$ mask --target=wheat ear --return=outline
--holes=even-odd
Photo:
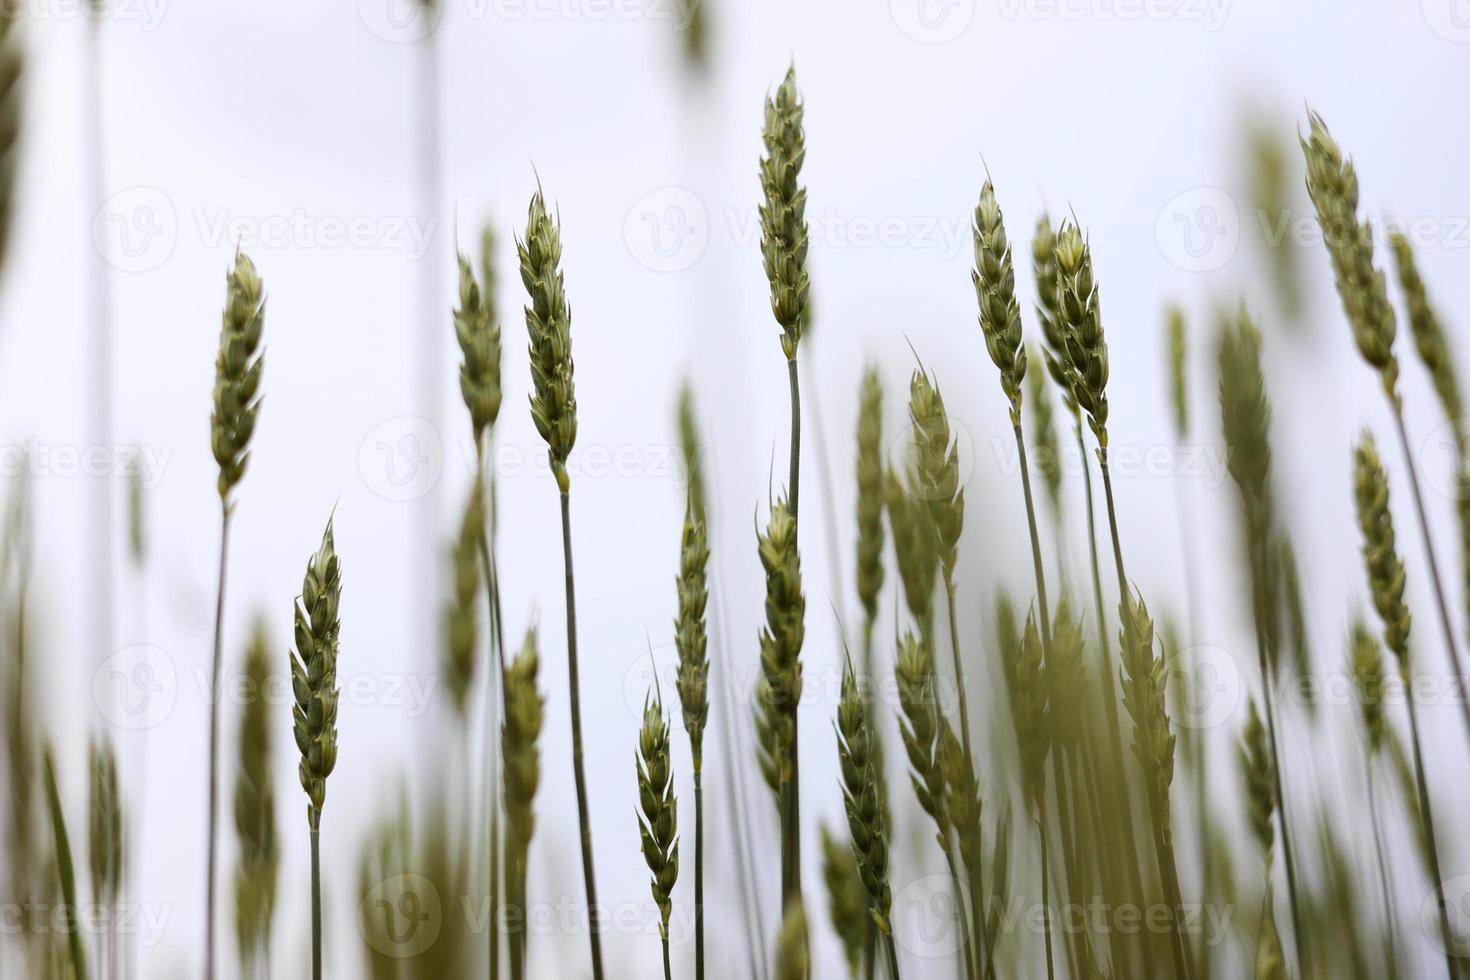
[[[214,980],[216,959],[215,946],[216,869],[218,832],[220,689],[223,655],[223,623],[230,520],[234,509],[233,491],[245,474],[261,399],[260,388],[263,370],[262,339],[265,301],[261,279],[249,257],[237,252],[234,265],[226,278],[227,292],[216,364],[211,421],[211,447],[219,469],[217,486],[222,512],[218,580],[211,677],[211,701],[209,737],[204,980]]]
[[[639,790],[641,850],[651,874],[651,893],[660,913],[659,932],[662,943],[665,980],[671,980],[669,923],[672,910],[672,893],[678,877],[677,803],[673,787],[669,733],[661,692],[656,698],[651,694],[646,697],[635,765]]]
[[[538,690],[539,656],[536,631],[528,630],[520,651],[508,666],[504,684],[505,708],[501,739],[506,817],[505,865],[506,871],[505,898],[519,927],[508,935],[511,980],[524,980],[526,973],[526,939],[525,922],[528,853],[535,827],[534,801],[540,782],[540,755],[538,745],[543,723],[544,698]]]
[[[239,853],[235,875],[236,929],[242,973],[250,976],[258,964],[270,962],[270,941],[277,886],[279,856],[276,847],[276,823],[270,709],[266,694],[270,681],[270,645],[263,621],[255,622],[245,655],[244,672],[249,691],[239,726],[239,761],[234,790],[234,819]]]
[[[320,849],[320,828],[328,778],[335,767],[337,756],[337,716],[340,691],[337,686],[337,665],[340,629],[341,569],[334,543],[333,522],[329,519],[319,548],[308,561],[300,596],[293,605],[295,649],[290,658],[294,698],[293,731],[301,757],[298,776],[309,803],[307,810],[311,849],[312,918],[312,956],[313,980],[322,980],[322,923]]]
[[[677,687],[685,729],[690,742],[695,800],[695,930],[696,980],[703,980],[705,967],[704,944],[704,874],[703,740],[709,712],[708,681],[709,666],[706,609],[708,598],[707,569],[709,558],[708,534],[703,520],[696,516],[691,497],[686,513],[681,539],[679,576],[677,581],[678,611],[675,621],[675,641],[678,654]]]

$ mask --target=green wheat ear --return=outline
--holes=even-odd
[[[294,607],[295,650],[291,658],[292,680],[294,695],[293,730],[301,758],[299,769],[300,781],[309,801],[308,817],[313,830],[318,826],[326,795],[326,783],[335,766],[337,755],[337,712],[338,708],[337,667],[340,626],[339,611],[342,585],[339,559],[334,546],[333,523],[329,519],[318,551],[308,560],[301,595]]]
[[[1276,805],[1272,762],[1267,742],[1267,733],[1253,697],[1249,702],[1247,719],[1238,753],[1239,766],[1246,788],[1247,813],[1254,838],[1265,859],[1270,861],[1274,840],[1272,817]]]
[[[1454,363],[1454,357],[1439,319],[1429,301],[1424,283],[1420,276],[1411,244],[1398,229],[1391,229],[1388,235],[1389,244],[1394,256],[1398,278],[1407,308],[1410,329],[1417,353],[1429,374],[1445,415],[1455,432],[1457,451],[1463,454],[1466,446],[1467,426],[1460,387]]]
[[[636,764],[641,815],[639,822],[641,849],[652,876],[651,892],[660,912],[659,932],[664,944],[669,942],[669,923],[672,911],[672,894],[678,874],[677,803],[674,792],[670,754],[669,731],[661,696],[656,699],[650,694],[645,703]]]
[[[275,799],[272,772],[272,744],[269,703],[266,694],[270,681],[270,645],[263,621],[256,621],[246,653],[244,671],[251,693],[242,713],[239,731],[239,764],[234,793],[234,816],[239,853],[235,876],[236,930],[243,966],[253,966],[259,956],[268,954],[277,887],[279,857],[276,846]]]
[[[561,268],[562,244],[558,221],[549,214],[539,188],[530,201],[525,235],[516,242],[521,278],[531,300],[524,313],[530,341],[530,357],[533,385],[530,410],[539,435],[547,442],[550,464],[562,494],[568,493],[570,481],[566,463],[577,436],[577,414],[571,345],[570,316]]]
[[[1102,450],[1108,446],[1107,427],[1109,411],[1106,388],[1109,377],[1108,349],[1101,320],[1098,288],[1094,278],[1090,246],[1075,223],[1066,220],[1058,233],[1054,255],[1057,269],[1058,328],[1061,335],[1065,375],[1075,402],[1088,416],[1089,424]]]
[[[758,726],[766,737],[761,741],[768,783],[773,775],[777,786],[785,785],[791,778],[793,761],[790,757],[796,723],[795,718],[802,691],[802,669],[800,655],[804,640],[805,597],[802,590],[800,558],[797,547],[797,525],[784,500],[778,499],[772,506],[767,531],[758,537],[758,549],[766,580],[766,624],[760,635],[761,682],[758,689]]]
[[[678,659],[677,686],[685,728],[690,740],[693,770],[701,773],[703,740],[709,712],[708,681],[709,666],[706,609],[708,598],[707,567],[710,553],[705,523],[695,516],[692,499],[687,510],[681,540],[679,577],[677,581],[678,609],[674,625]]]
[[[763,134],[765,153],[759,165],[763,199],[759,209],[762,234],[761,244],[764,268],[770,284],[772,313],[783,331],[781,345],[788,362],[795,359],[808,313],[809,281],[806,265],[808,246],[808,230],[805,214],[807,194],[799,179],[806,152],[803,127],[804,108],[797,88],[794,64],[773,96],[766,100]]]
[[[228,507],[231,492],[243,476],[249,460],[249,447],[261,401],[260,388],[263,370],[263,357],[260,351],[265,305],[262,282],[252,261],[242,253],[237,253],[234,266],[226,276],[227,292],[217,357],[211,421],[211,446],[219,468],[218,491],[222,502]]]
[[[865,628],[869,630],[878,613],[878,600],[884,579],[883,548],[884,472],[882,456],[882,423],[883,389],[877,366],[870,365],[865,369],[861,385],[857,438],[856,484],[857,488],[857,543],[856,547],[857,589],[866,617]]]
[[[481,444],[484,434],[495,426],[502,400],[501,373],[502,349],[500,327],[495,318],[489,282],[482,288],[467,257],[462,253],[458,256],[459,284],[459,305],[453,312],[454,331],[462,356],[459,374],[461,397],[470,415],[476,446]],[[487,251],[484,268],[487,275],[492,272]],[[494,248],[487,242],[486,249]]]
[[[776,980],[806,980],[811,976],[809,942],[805,910],[800,902],[791,902],[783,917],[777,940],[777,951]]]
[[[1381,642],[1359,615],[1352,623],[1349,641],[1349,662],[1357,694],[1357,700],[1367,742],[1369,759],[1376,756],[1384,744],[1386,728],[1383,710],[1385,679]]]
[[[872,917],[885,935],[890,933],[889,913],[892,901],[889,882],[888,817],[885,798],[880,788],[871,722],[873,715],[863,695],[850,659],[845,659],[836,727],[842,791],[854,856]]]
[[[869,922],[867,913],[868,895],[861,880],[853,849],[848,843],[835,837],[824,820],[820,826],[823,857],[823,878],[828,894],[829,914],[834,930],[841,941],[850,976],[860,977]]]
[[[479,619],[477,600],[481,585],[480,550],[485,532],[484,490],[483,476],[477,476],[465,506],[458,535],[452,550],[452,593],[446,609],[446,683],[456,715],[465,719],[477,665]]]
[[[984,183],[975,213],[973,227],[975,267],[972,271],[972,281],[978,301],[980,322],[989,354],[999,371],[1003,390],[1010,404],[1012,426],[1019,426],[1023,393],[1022,387],[1027,365],[1015,285],[1011,246],[1006,235],[1003,218],[991,181],[987,179]]]
[[[1332,265],[1336,287],[1361,356],[1378,371],[1384,390],[1397,405],[1398,360],[1393,351],[1396,329],[1395,315],[1388,299],[1384,274],[1374,266],[1371,223],[1358,220],[1358,181],[1352,162],[1346,160],[1319,113],[1309,111],[1309,135],[1300,141],[1306,162],[1306,185],[1317,214]]]
[[[1166,327],[1171,400],[1174,412],[1175,435],[1181,441],[1187,437],[1189,428],[1187,346],[1184,312],[1179,306],[1170,306],[1166,316]]]
[[[1362,555],[1366,568],[1373,604],[1383,623],[1385,643],[1398,659],[1401,673],[1408,678],[1410,648],[1408,643],[1412,619],[1404,598],[1406,575],[1403,563],[1397,552],[1393,520],[1389,505],[1388,479],[1371,434],[1364,431],[1354,452],[1354,487],[1357,515],[1362,538]]]

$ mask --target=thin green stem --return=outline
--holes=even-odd
[[[790,909],[790,903],[801,903],[801,882],[799,740],[798,705],[793,705],[789,767],[790,777],[782,786],[781,858],[783,909]],[[793,520],[797,520],[800,458],[801,412],[798,363],[794,357],[788,360],[788,369],[791,404],[791,437],[788,494],[788,504]]]
[[[312,962],[312,980],[322,980],[322,913],[319,834],[321,812],[313,809],[310,813],[311,886]]]
[[[1267,648],[1268,639],[1259,623],[1256,629],[1259,668],[1265,690],[1263,699],[1271,754],[1277,814],[1281,832],[1283,852],[1297,953],[1299,971],[1303,977],[1311,976],[1310,967],[1311,961],[1309,936],[1303,929],[1303,919],[1300,912],[1293,846],[1286,801],[1283,791],[1284,784],[1274,708],[1274,677],[1268,666],[1273,658]]]
[[[495,739],[504,695],[506,668],[503,622],[501,614],[497,565],[495,561],[494,535],[496,530],[496,498],[492,472],[486,484],[490,500],[484,536],[478,542],[487,594],[487,605],[490,628],[487,632],[490,661],[486,671],[487,681],[484,722],[484,742],[489,814],[488,923],[488,972],[490,980],[498,980],[500,964],[500,933],[498,917],[501,887],[500,785]],[[488,432],[477,447],[479,473],[484,477],[488,452],[486,444],[490,437]],[[500,698],[496,698],[494,680],[498,666]]]
[[[665,980],[672,980],[670,953],[670,941],[667,934],[667,929],[665,926],[665,933],[662,940],[663,966]]]
[[[587,906],[589,940],[594,980],[600,980],[604,977],[601,953],[599,909],[597,898],[587,788],[584,768],[579,686],[573,559],[572,554],[569,492],[563,492],[560,497],[564,560],[567,628],[569,700],[572,731],[574,776],[580,832],[580,842]]]
[[[974,959],[974,944],[969,936],[970,924],[970,916],[965,897],[965,891],[954,855],[954,847],[952,841],[946,836],[943,845],[945,858],[952,882],[958,911],[956,925],[960,934],[960,944],[963,954],[964,976],[970,980],[977,977]]]
[[[1055,967],[1053,959],[1051,916],[1049,897],[1049,848],[1046,827],[1046,811],[1043,797],[1038,803],[1038,832],[1040,840],[1041,877],[1042,897],[1042,908],[1044,916],[1044,931],[1047,974],[1048,980],[1055,980]]]
[[[702,773],[697,769],[693,775],[695,802],[695,968],[696,980],[704,980],[705,969],[704,918],[704,811],[702,781]]]
[[[1443,633],[1446,655],[1451,669],[1455,671],[1463,687],[1467,681],[1467,675],[1460,658],[1448,609],[1445,591],[1427,517],[1419,478],[1413,454],[1410,449],[1402,407],[1395,398],[1392,404],[1394,421],[1407,471],[1423,545],[1431,576],[1439,621]],[[1458,698],[1467,732],[1470,735],[1470,698]]]
[[[215,613],[211,677],[208,778],[206,888],[205,919],[205,980],[212,980],[215,974],[215,926],[218,802],[221,674],[222,666],[223,623],[229,534],[231,512],[228,501],[221,499],[222,511],[217,597]]]
[[[900,980],[900,975],[895,941],[891,930],[883,935],[884,940],[883,945],[886,951],[890,980]]]
[[[1128,784],[1118,711],[1117,667],[1108,633],[1101,582],[1094,499],[1090,469],[1080,415],[1075,417],[1075,434],[1084,478],[1092,581],[1099,642],[1103,657],[1105,679],[1099,686],[1102,693],[1117,782],[1113,789],[1118,805],[1114,809],[1118,819],[1115,830],[1123,840],[1130,881],[1137,901],[1144,902],[1146,894],[1142,883],[1141,866],[1134,831],[1131,796]],[[1109,509],[1111,513],[1111,493],[1109,489]]]
[[[1443,887],[1443,875],[1440,865],[1431,805],[1424,768],[1415,700],[1412,695],[1406,699],[1410,723],[1416,782],[1427,847],[1434,881],[1441,933],[1441,945],[1444,952],[1449,980],[1457,980],[1459,973],[1453,949],[1454,935],[1451,928]],[[1412,683],[1405,670],[1407,688],[1412,692]]]
[[[1385,851],[1382,829],[1377,802],[1372,755],[1365,757],[1365,768],[1368,800],[1381,888],[1387,934],[1388,971],[1391,980],[1398,976],[1398,959],[1396,945],[1395,909],[1393,903],[1390,873]]]

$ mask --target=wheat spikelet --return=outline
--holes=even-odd
[[[687,380],[681,385],[677,413],[677,421],[680,437],[680,445],[689,502],[698,521],[707,521],[706,496],[702,463],[702,443],[694,410],[694,396],[691,384]]]
[[[1173,407],[1176,438],[1182,441],[1186,438],[1189,428],[1187,348],[1184,313],[1178,306],[1171,306],[1166,315],[1166,325],[1171,402]]]
[[[857,487],[857,541],[856,552],[857,588],[865,613],[865,639],[871,643],[872,624],[877,617],[877,605],[884,578],[883,549],[884,471],[882,457],[882,415],[883,393],[881,378],[876,366],[870,364],[865,370],[861,384],[857,439],[856,483]]]
[[[489,291],[492,283],[487,279],[483,292],[468,258],[461,252],[457,257],[459,280],[459,305],[453,312],[454,331],[462,356],[459,374],[461,396],[471,418],[476,447],[481,447],[485,433],[494,427],[502,402],[501,369],[502,349],[500,327],[496,320]],[[493,242],[486,241],[483,268],[488,276],[493,270],[488,258],[493,252]],[[491,234],[487,226],[486,236]]]
[[[267,961],[277,886],[278,866],[270,716],[266,693],[270,680],[270,645],[263,621],[256,621],[246,653],[244,670],[249,692],[241,718],[239,732],[239,761],[234,792],[234,817],[239,853],[235,875],[235,921],[242,966],[248,974],[260,956]]]
[[[1359,710],[1367,740],[1369,758],[1376,756],[1384,744],[1386,730],[1383,708],[1385,679],[1381,644],[1377,636],[1359,617],[1352,624],[1349,641],[1349,663],[1356,690]]]
[[[1165,663],[1155,650],[1153,622],[1141,597],[1136,594],[1125,598],[1121,614],[1125,624],[1121,631],[1122,647],[1124,705],[1134,725],[1133,748],[1149,783],[1151,806],[1160,825],[1160,833],[1166,832],[1169,826],[1168,798],[1173,776],[1175,737],[1170,731],[1165,696]]]
[[[680,569],[677,581],[678,610],[674,625],[678,662],[677,685],[685,728],[690,740],[693,768],[696,775],[702,771],[703,738],[709,712],[708,679],[709,666],[706,609],[708,598],[707,569],[710,554],[705,524],[696,516],[691,502],[687,510],[681,538]]]
[[[828,908],[833,927],[841,942],[850,975],[855,980],[860,977],[868,929],[867,909],[869,896],[860,877],[852,846],[836,838],[824,820],[820,827],[823,855],[823,877],[828,895]]]
[[[911,614],[925,637],[932,633],[933,597],[939,565],[938,535],[934,532],[929,508],[907,490],[898,475],[890,470],[884,477],[884,494],[904,596]]]
[[[468,701],[477,667],[479,621],[477,599],[481,586],[481,549],[485,532],[484,491],[483,476],[477,476],[466,503],[457,537],[452,549],[452,594],[446,605],[446,657],[444,667],[446,684],[455,713],[462,721],[467,721]]]
[[[260,351],[264,314],[263,286],[252,261],[240,252],[226,280],[227,293],[217,358],[211,422],[211,443],[214,456],[219,467],[218,490],[222,503],[228,508],[230,493],[243,476],[249,460],[249,446],[256,422],[260,401],[260,386],[263,370],[263,357]]]
[[[933,655],[926,642],[910,633],[906,633],[899,639],[895,670],[901,712],[900,733],[910,765],[910,779],[919,804],[935,823],[940,847],[947,852],[950,848],[946,802],[947,783],[939,758],[940,727],[943,723],[938,708]]]
[[[964,510],[964,490],[960,483],[957,443],[952,436],[942,396],[926,371],[916,370],[911,377],[909,411],[914,442],[914,466],[912,472],[912,495],[926,507],[937,539],[940,563],[947,584],[952,582],[957,556],[957,544],[963,528]]]
[[[1387,297],[1384,274],[1374,266],[1371,224],[1357,220],[1358,184],[1353,163],[1345,158],[1320,115],[1309,110],[1309,135],[1300,140],[1306,163],[1306,183],[1330,257],[1336,287],[1361,355],[1379,373],[1383,389],[1396,404],[1399,367],[1393,348],[1396,330],[1395,315]]]
[[[1015,286],[1011,249],[1004,227],[1003,215],[996,199],[991,181],[984,182],[972,225],[975,264],[971,277],[979,308],[979,318],[989,354],[999,371],[1003,390],[1010,404],[1012,426],[1019,426],[1023,394],[1022,387],[1027,365],[1026,351],[1022,344],[1022,331]]]
[[[784,913],[777,939],[776,967],[775,980],[806,980],[810,975],[810,955],[805,910],[800,902],[791,902]]]
[[[116,903],[122,879],[123,853],[123,807],[118,784],[116,754],[110,742],[103,739],[94,739],[89,749],[90,791],[88,855],[94,904],[110,906]]]
[[[879,788],[879,772],[873,746],[874,741],[871,729],[872,712],[861,692],[857,676],[849,659],[843,669],[841,696],[837,714],[837,743],[844,803],[854,855],[873,919],[886,936],[891,930],[888,917],[891,903],[888,869],[888,818],[885,799]]]
[[[770,520],[765,533],[758,536],[758,549],[766,580],[766,624],[760,635],[761,684],[757,699],[758,722],[768,736],[762,743],[768,783],[774,775],[773,789],[785,786],[791,778],[793,761],[791,753],[795,733],[796,713],[802,690],[802,669],[800,654],[804,639],[805,596],[802,592],[800,558],[797,548],[796,523],[782,498],[771,506]]]
[[[1045,375],[1040,371],[1032,371],[1027,374],[1031,411],[1033,454],[1036,467],[1042,476],[1053,518],[1057,525],[1061,524],[1062,474],[1061,456],[1050,397],[1046,389]]]
[[[1383,624],[1385,643],[1398,659],[1401,672],[1407,679],[1409,667],[1411,616],[1403,597],[1406,577],[1403,564],[1397,553],[1393,521],[1389,506],[1389,491],[1387,477],[1371,434],[1364,430],[1354,453],[1354,485],[1357,516],[1362,539],[1362,551],[1373,603]]]
[[[759,208],[762,236],[761,245],[764,269],[770,284],[772,313],[783,331],[781,345],[788,361],[794,361],[808,311],[809,280],[806,268],[808,229],[805,217],[806,191],[799,181],[805,154],[802,105],[793,65],[774,94],[766,100],[763,139],[765,153],[760,162],[760,177],[764,200]]]
[[[670,756],[669,731],[660,694],[656,700],[651,694],[645,701],[637,756],[635,760],[641,813],[639,823],[641,849],[652,876],[651,893],[660,913],[659,932],[667,953],[672,902],[671,896],[678,874],[677,810]]]
[[[531,300],[524,313],[530,341],[530,359],[533,384],[531,414],[539,435],[547,442],[550,465],[563,495],[570,489],[566,462],[577,436],[577,412],[571,347],[570,316],[560,264],[562,245],[558,221],[548,213],[540,189],[531,197],[525,233],[516,243],[521,278]]]
[[[1056,252],[1057,238],[1049,217],[1044,212],[1038,218],[1032,241],[1033,275],[1037,297],[1036,313],[1045,341],[1044,359],[1048,372],[1063,394],[1064,404],[1069,415],[1076,415],[1079,410],[1074,398],[1066,354],[1064,326],[1061,317],[1058,271]]]
[[[1242,738],[1237,750],[1239,766],[1246,789],[1246,809],[1252,833],[1262,853],[1269,863],[1274,842],[1272,815],[1276,805],[1272,761],[1267,741],[1267,733],[1253,697],[1249,702],[1247,719]]]
[[[507,667],[504,685],[505,706],[501,741],[506,822],[505,844],[506,904],[522,922],[526,914],[527,858],[535,827],[534,801],[540,783],[540,762],[538,745],[543,723],[544,700],[538,690],[539,656],[536,631],[532,629],[527,632],[520,651]],[[525,980],[525,930],[510,934],[509,943],[512,980]]]
[[[301,784],[309,800],[308,817],[313,830],[318,827],[326,793],[326,782],[334,768],[337,755],[337,711],[338,707],[337,664],[340,627],[341,568],[334,544],[333,523],[329,519],[318,551],[308,560],[300,597],[293,606],[295,649],[291,656],[292,685],[295,698],[293,726],[296,743],[302,757],[299,770]]]
[[[1056,247],[1058,323],[1062,335],[1065,373],[1074,401],[1087,414],[1089,423],[1103,451],[1107,448],[1108,403],[1106,389],[1109,373],[1108,351],[1100,316],[1098,289],[1094,279],[1090,246],[1074,222],[1065,221],[1058,232]]]
[[[1457,438],[1456,447],[1462,458],[1466,447],[1467,423],[1453,355],[1441,323],[1429,301],[1424,283],[1418,272],[1412,247],[1399,229],[1391,229],[1388,234],[1389,245],[1394,256],[1397,274],[1407,307],[1410,330],[1418,354],[1430,376],[1445,415],[1453,427]]]
[[[1028,613],[1019,646],[1019,659],[1015,662],[1014,720],[1021,757],[1021,767],[1026,798],[1030,806],[1037,808],[1043,806],[1046,789],[1046,760],[1051,750],[1053,737],[1051,695],[1043,652],[1034,613]]]

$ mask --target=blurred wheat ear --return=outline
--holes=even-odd
[[[534,802],[540,781],[540,757],[538,744],[542,728],[544,700],[538,689],[539,655],[536,631],[528,630],[520,651],[508,667],[505,679],[505,714],[502,727],[505,803],[507,818],[505,853],[506,863],[505,899],[517,926],[511,930],[508,939],[511,980],[524,980],[526,973],[526,932],[525,925],[528,852],[535,826]]]
[[[651,692],[645,702],[635,764],[641,813],[639,825],[642,852],[652,877],[651,892],[660,915],[659,932],[662,944],[665,980],[672,980],[669,927],[672,910],[672,893],[678,877],[677,802],[674,792],[670,751],[669,728],[660,691],[656,699]]]
[[[270,684],[271,643],[262,618],[253,627],[244,660],[247,697],[239,728],[239,760],[234,793],[234,818],[239,854],[235,875],[235,927],[242,975],[252,976],[259,965],[270,963],[272,928],[277,888],[279,857],[276,845],[277,828],[275,807],[273,743],[267,690]]]
[[[89,751],[90,795],[88,851],[93,901],[99,908],[116,910],[123,873],[123,802],[119,789],[116,753],[109,739],[95,737]],[[110,922],[97,940],[97,961],[100,970],[105,968],[109,974],[116,975],[117,961],[117,935]]]
[[[42,766],[45,790],[53,832],[56,866],[63,899],[70,909],[79,909],[71,845],[67,830],[64,811],[59,792],[51,747],[48,743],[42,750]],[[74,928],[66,930],[72,976],[77,980],[85,980],[88,976],[85,954],[81,942],[81,929]]]

